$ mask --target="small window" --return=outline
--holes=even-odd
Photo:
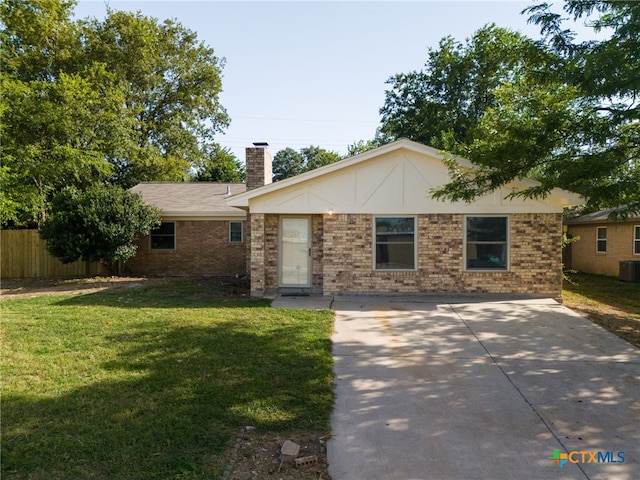
[[[606,253],[607,249],[607,227],[597,227],[597,244],[596,248],[598,253]]]
[[[506,271],[508,262],[508,217],[490,216],[491,217],[468,216],[466,220],[465,230],[466,270],[497,270]]]
[[[243,222],[239,221],[229,221],[229,242],[234,243],[243,243]]]
[[[634,226],[634,251],[633,249],[634,254],[636,254],[640,255],[640,226]]]
[[[150,248],[153,250],[175,250],[175,222],[162,222],[160,227],[151,231],[150,238]]]
[[[415,257],[415,217],[377,217],[375,220],[375,270],[416,270]]]

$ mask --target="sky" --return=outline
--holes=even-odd
[[[117,1],[80,0],[75,12],[77,18],[104,17],[107,4],[114,10],[138,11],[161,20],[172,18],[197,34],[198,39],[214,49],[216,56],[225,58],[220,99],[231,118],[231,125],[214,140],[233,152],[239,160],[244,160],[244,148],[255,142],[267,142],[272,155],[289,146],[296,150],[313,145],[345,155],[349,144],[373,138],[380,121],[379,109],[384,105],[386,82],[392,75],[423,69],[429,48],[435,49],[442,37],[451,36],[462,42],[485,24],[492,23],[539,38],[538,26],[527,24],[527,17],[519,13],[534,2],[527,0],[370,1],[225,1]]]

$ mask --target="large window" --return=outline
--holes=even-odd
[[[160,227],[151,231],[150,238],[150,248],[153,250],[175,250],[175,222],[162,222]]]
[[[375,217],[375,264],[374,266],[376,270],[416,270],[415,260],[416,254],[415,229],[415,217]]]
[[[597,253],[607,253],[607,227],[597,227],[596,232],[596,249]]]
[[[229,242],[234,243],[243,243],[243,221],[229,221]]]
[[[634,250],[634,254],[639,254],[640,256],[640,226],[634,226],[634,247],[633,245]]]
[[[507,270],[508,262],[508,218],[505,216],[467,216],[465,228],[466,270]]]

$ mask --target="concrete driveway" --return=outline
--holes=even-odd
[[[634,347],[551,300],[505,301],[401,298],[337,297],[331,306],[336,312],[334,341],[336,404],[332,420],[332,435],[328,445],[329,472],[334,480],[419,479],[608,479],[630,480],[640,478],[640,351]]]

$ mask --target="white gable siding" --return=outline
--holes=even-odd
[[[504,188],[469,204],[463,202],[453,203],[434,200],[429,193],[432,188],[443,185],[449,181],[447,168],[438,157],[406,149],[400,148],[364,161],[350,165],[277,189],[272,190],[248,199],[250,213],[309,214],[325,214],[331,210],[336,213],[357,213],[402,214],[429,213],[465,214],[482,213],[504,214],[513,213],[561,213],[566,199],[556,195],[549,195],[545,200],[508,200],[504,198],[518,185],[514,183],[510,188]]]

